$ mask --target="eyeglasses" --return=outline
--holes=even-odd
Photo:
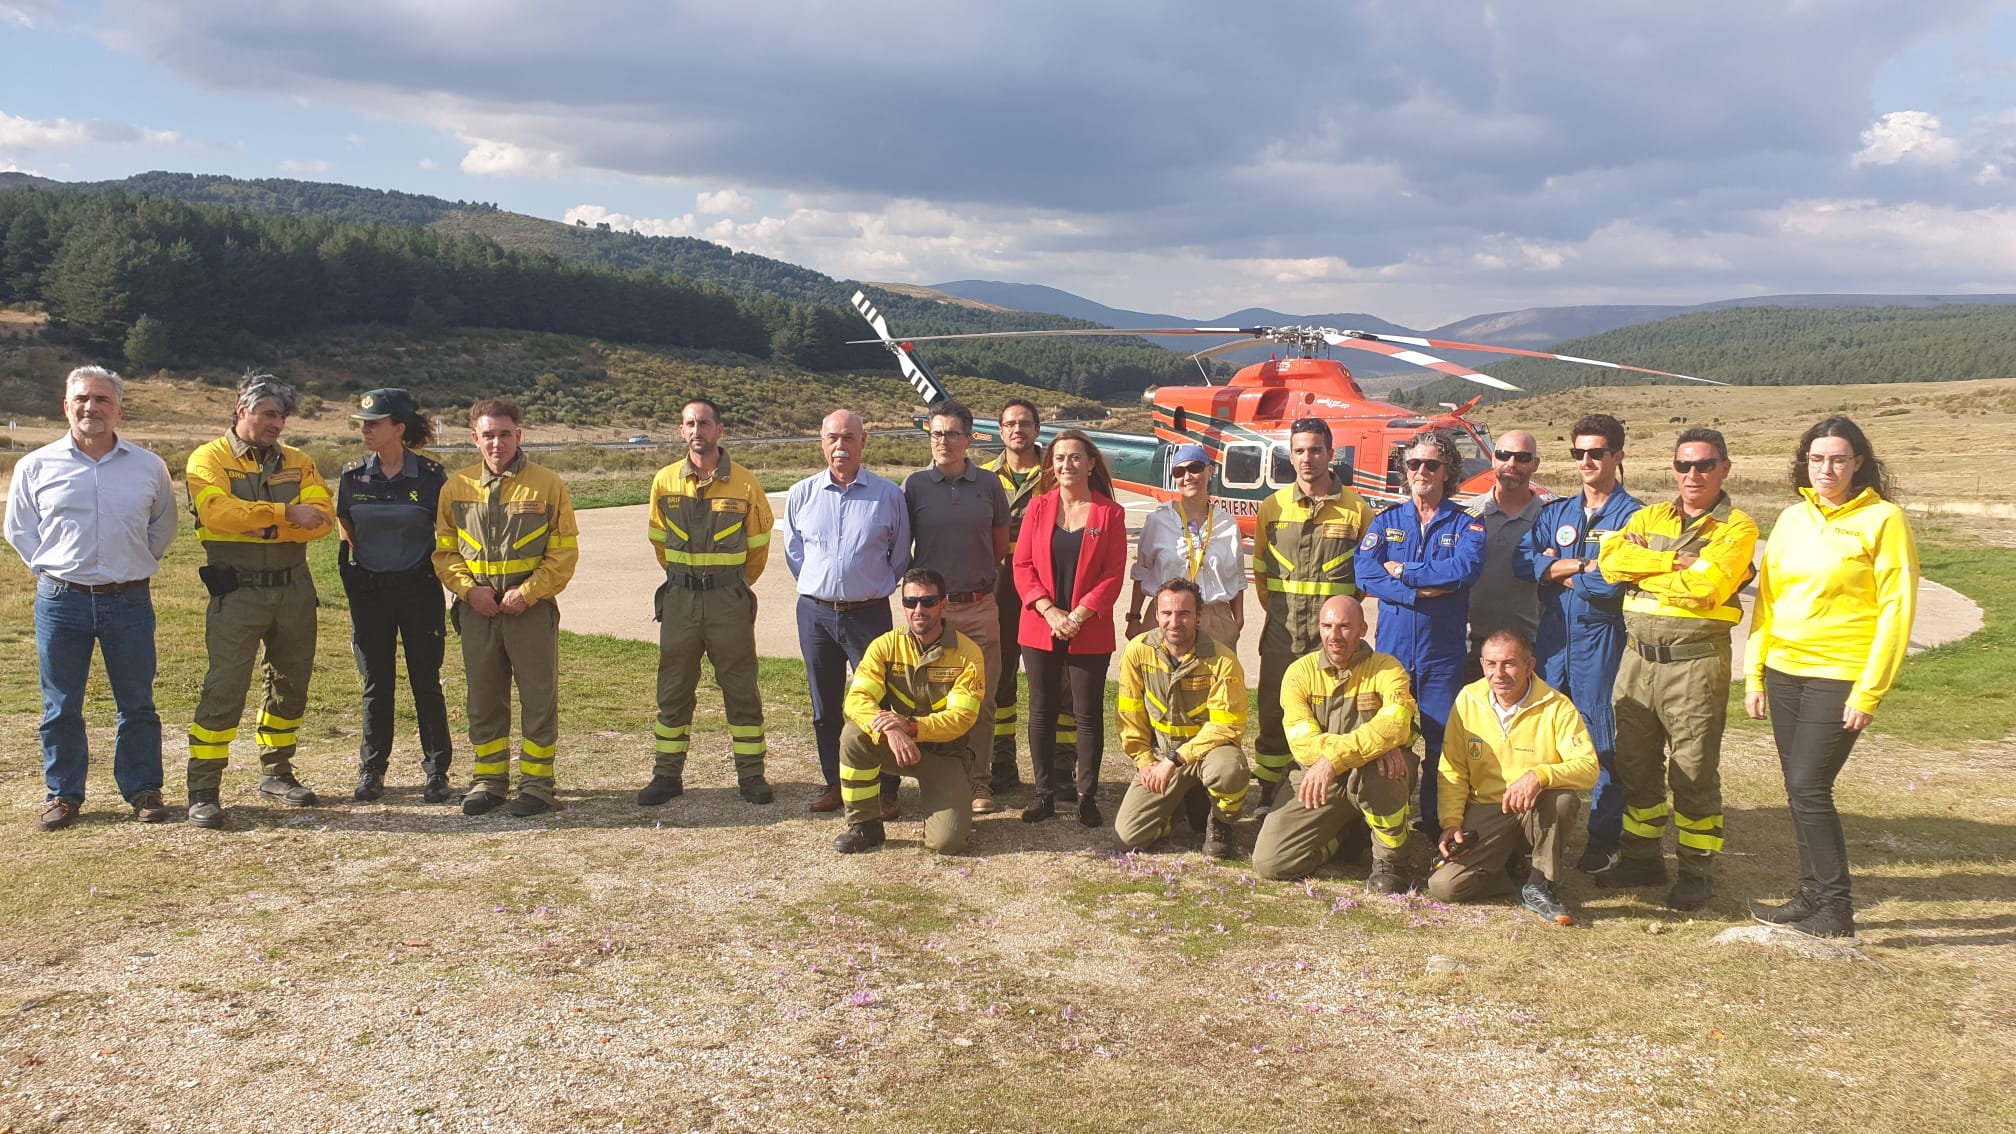
[[[960,430],[933,430],[928,433],[929,438],[935,442],[949,441],[967,436],[967,432]]]
[[[1859,458],[1855,454],[1843,455],[1825,455],[1809,453],[1806,458],[1807,464],[1817,467],[1840,468],[1848,467]]]
[[[1406,459],[1405,468],[1410,472],[1424,471],[1437,472],[1441,471],[1445,463],[1439,459]]]
[[[1175,467],[1171,469],[1172,476],[1180,477],[1205,474],[1208,470],[1208,465],[1192,463]]]
[[[1000,430],[1009,430],[1032,429],[1036,428],[1036,421],[1016,419],[999,422]]]
[[[1579,462],[1585,459],[1599,461],[1606,459],[1614,450],[1608,447],[1577,448],[1571,447],[1568,452],[1572,459]]]
[[[1676,459],[1673,463],[1673,468],[1676,473],[1684,474],[1689,472],[1705,474],[1715,471],[1723,462],[1721,457],[1689,461]]]
[[[1537,453],[1529,451],[1494,450],[1494,456],[1499,461],[1511,461],[1519,463],[1527,463],[1537,460]]]
[[[920,607],[928,609],[937,607],[943,600],[943,596],[938,594],[910,596],[902,596],[900,601],[905,609],[914,609]]]

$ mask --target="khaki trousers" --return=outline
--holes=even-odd
[[[658,590],[654,605],[660,626],[656,700],[654,776],[682,777],[689,749],[701,658],[707,656],[722,694],[737,780],[764,775],[767,749],[754,631],[758,603],[754,592],[737,576],[720,587],[702,591],[667,583]]]
[[[519,791],[554,803],[554,762],[557,750],[558,720],[557,670],[559,609],[551,599],[533,604],[524,614],[483,617],[459,600],[453,608],[453,620],[461,639],[467,686],[467,713],[473,753],[473,789],[506,796],[510,783],[512,686],[515,682],[521,709],[521,750],[519,762]]]
[[[966,769],[974,798],[992,798],[991,769],[994,752],[995,722],[987,718],[985,707],[994,703],[996,687],[1002,673],[999,607],[994,596],[988,595],[975,602],[943,605],[945,625],[974,641],[982,654],[985,671],[986,692],[982,699],[983,712],[960,743],[967,752]]]
[[[871,741],[867,733],[851,721],[844,726],[841,737],[840,782],[845,821],[850,825],[881,821],[880,800],[882,775],[911,776],[918,781],[924,811],[923,843],[926,850],[950,855],[964,849],[972,828],[972,796],[966,751],[957,741],[939,745],[923,745],[919,764],[906,768],[898,765],[885,742]]]
[[[189,791],[218,790],[243,714],[255,662],[264,650],[265,670],[262,703],[256,733],[262,775],[290,774],[315,660],[317,637],[317,596],[306,565],[295,567],[293,581],[280,587],[243,587],[208,601],[205,624],[208,666],[190,732],[187,784]]]
[[[1334,781],[1328,802],[1320,808],[1306,808],[1298,794],[1305,772],[1298,767],[1290,774],[1289,789],[1263,821],[1252,858],[1254,873],[1266,879],[1294,879],[1311,873],[1338,853],[1343,833],[1361,823],[1371,830],[1374,861],[1397,861],[1408,838],[1408,812],[1419,771],[1419,759],[1413,752],[1402,750],[1406,756],[1407,774],[1392,779],[1378,773],[1371,762]]]
[[[1731,677],[1731,643],[1725,628],[1708,641],[1716,648],[1709,656],[1674,662],[1654,662],[1626,646],[1613,690],[1616,734],[1615,768],[1623,790],[1625,809],[1620,849],[1626,859],[1658,859],[1669,820],[1675,831],[1678,862],[1683,872],[1708,877],[1723,846],[1723,811],[1719,767]]]
[[[1233,612],[1233,601],[1228,600],[1205,604],[1200,611],[1199,630],[1214,641],[1236,650],[1240,633],[1240,626]]]
[[[1427,890],[1434,900],[1446,903],[1488,898],[1512,891],[1525,881],[1508,877],[1504,869],[1514,853],[1529,850],[1534,864],[1552,881],[1561,879],[1568,835],[1581,813],[1581,800],[1575,792],[1566,790],[1542,790],[1531,810],[1522,815],[1505,814],[1499,803],[1472,802],[1466,808],[1463,827],[1476,833],[1477,840],[1459,861],[1446,862],[1431,875]]]
[[[1169,833],[1187,795],[1195,790],[1205,790],[1226,821],[1236,820],[1251,778],[1243,752],[1236,745],[1222,745],[1209,750],[1201,760],[1190,762],[1178,769],[1165,792],[1156,793],[1143,786],[1137,776],[1128,787],[1115,818],[1115,839],[1123,849],[1140,849],[1150,845]]]

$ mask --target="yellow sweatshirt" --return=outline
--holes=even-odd
[[[1848,707],[1872,715],[1891,686],[1906,655],[1916,604],[1920,570],[1915,544],[1903,511],[1868,488],[1836,508],[1828,508],[1811,488],[1800,490],[1805,499],[1782,512],[1767,543],[1757,582],[1757,596],[1746,651],[1746,690],[1762,692],[1766,666],[1790,675],[1852,681]]]
[[[1191,653],[1180,660],[1170,657],[1162,630],[1158,627],[1128,642],[1122,660],[1116,709],[1123,752],[1140,768],[1148,768],[1165,750],[1176,747],[1183,763],[1194,763],[1219,746],[1238,746],[1243,739],[1249,703],[1242,669],[1232,649],[1200,634]]]
[[[1508,786],[1532,771],[1545,789],[1586,790],[1595,786],[1600,769],[1593,745],[1579,712],[1571,701],[1535,676],[1525,699],[1505,725],[1501,726],[1487,679],[1466,686],[1457,697],[1446,728],[1438,802],[1440,828],[1461,828],[1465,810],[1470,803],[1500,803]]]

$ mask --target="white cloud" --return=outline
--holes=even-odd
[[[0,173],[18,173],[33,176],[42,176],[37,170],[20,167],[11,161],[0,159]]]
[[[1851,164],[1887,166],[1902,164],[1948,166],[1956,163],[1962,155],[1962,143],[1945,134],[1940,119],[1934,114],[1923,111],[1898,111],[1885,114],[1861,133],[1862,148],[1851,158]]]
[[[39,120],[16,116],[0,110],[0,145],[32,150],[69,148],[91,144],[172,144],[180,141],[180,135],[172,131],[155,131],[120,122],[62,118]]]
[[[433,158],[424,158],[419,160],[417,164],[419,169],[430,171],[437,169],[437,164]]]
[[[346,145],[354,148],[365,146],[365,139],[359,134],[352,133],[347,135],[344,140]]]
[[[52,23],[58,14],[55,4],[41,0],[0,0],[0,24],[7,24],[24,29],[33,29],[39,24]]]
[[[728,189],[715,192],[701,192],[696,195],[696,206],[699,213],[707,215],[729,215],[748,212],[756,209],[756,202],[750,197],[734,189]]]
[[[314,159],[303,161],[289,159],[279,162],[279,169],[283,172],[297,174],[326,174],[330,169],[330,163],[322,159]]]
[[[562,217],[565,224],[585,223],[590,226],[608,224],[613,230],[638,233],[647,236],[697,236],[701,230],[694,215],[690,213],[675,219],[640,218],[609,210],[599,205],[585,204],[569,208]]]
[[[472,146],[459,163],[462,171],[474,175],[497,175],[552,174],[560,171],[564,164],[560,154],[554,151],[534,152],[514,143],[464,137],[464,141]]]

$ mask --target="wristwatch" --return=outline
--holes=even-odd
[[[1161,759],[1166,762],[1179,768],[1184,764],[1179,750],[1173,748],[1164,751],[1161,755]]]

